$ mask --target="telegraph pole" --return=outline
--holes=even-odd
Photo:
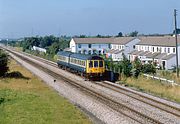
[[[177,35],[177,22],[176,21],[177,11],[178,10],[174,9],[174,14],[175,28],[175,34],[176,48],[176,68],[177,72],[176,70],[177,74],[178,79],[179,78],[179,74],[178,61],[178,48]]]

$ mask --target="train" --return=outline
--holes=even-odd
[[[75,53],[64,51],[59,51],[57,54],[57,63],[59,68],[71,71],[72,72],[80,74],[86,78],[87,79],[102,79],[105,72],[105,63],[103,58],[97,55],[90,55]]]

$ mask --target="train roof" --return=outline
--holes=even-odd
[[[58,55],[69,56],[73,58],[75,58],[83,60],[91,60],[93,59],[100,60],[104,59],[96,55],[90,55],[75,53],[63,51],[59,51],[58,54]]]

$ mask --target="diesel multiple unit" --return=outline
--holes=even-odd
[[[102,77],[105,71],[105,66],[104,59],[96,55],[88,55],[75,53],[62,51],[59,51],[57,54],[57,63],[59,67],[64,69],[68,69],[74,72],[76,72],[82,74],[88,78],[93,77]]]

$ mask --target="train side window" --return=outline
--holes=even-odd
[[[89,68],[93,67],[93,61],[89,61]]]
[[[99,67],[103,67],[103,61],[99,61]]]
[[[98,61],[94,61],[94,67],[98,67]]]

